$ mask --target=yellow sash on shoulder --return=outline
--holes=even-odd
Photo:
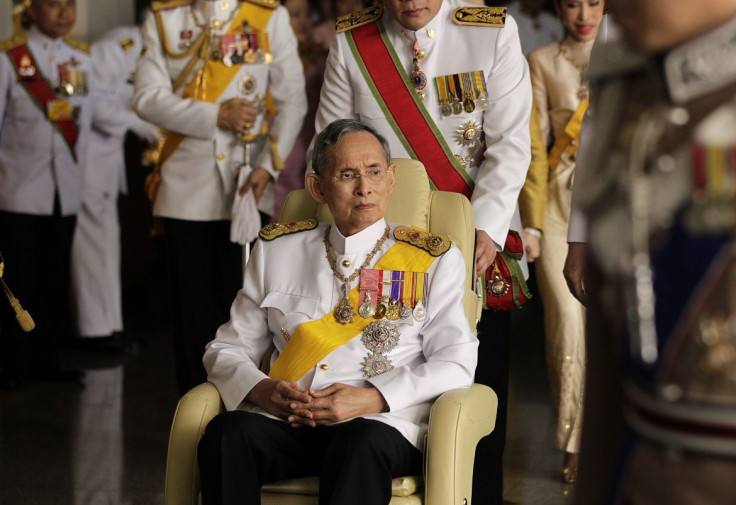
[[[193,80],[187,84],[183,93],[183,98],[193,98],[214,104],[240,70],[240,65],[227,66],[220,60],[213,60],[209,58],[209,37],[206,38],[199,52],[199,58],[205,60],[204,66],[200,68]],[[274,10],[251,2],[243,2],[238,13],[228,29],[227,34],[233,34],[242,29],[243,21],[247,21],[250,27],[259,32],[263,32]],[[175,132],[169,132],[162,148],[158,163],[159,168],[173,154],[183,140],[185,136]],[[270,52],[270,47],[263,47],[263,51]]]
[[[589,103],[589,99],[583,99],[580,103],[577,109],[565,127],[563,132],[556,140],[548,155],[548,163],[550,167],[557,166],[563,159],[571,159],[578,152],[583,119]]]
[[[269,375],[272,379],[294,381],[299,379],[315,366],[323,358],[362,332],[373,320],[356,316],[351,324],[341,325],[336,321],[332,310],[320,319],[301,324],[271,368]],[[377,262],[374,269],[426,272],[436,258],[418,247],[399,241]],[[349,301],[353,307],[357,307],[359,302],[359,285],[349,293]]]

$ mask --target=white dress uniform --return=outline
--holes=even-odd
[[[2,121],[0,132],[0,210],[33,215],[52,215],[55,192],[59,197],[62,216],[76,215],[80,210],[85,155],[87,148],[92,117],[92,96],[88,93],[77,93],[64,99],[70,102],[72,110],[76,110],[79,134],[75,149],[76,160],[62,135],[47,118],[47,112],[41,109],[22,85],[7,54],[2,54],[0,58],[0,117]],[[86,73],[88,90],[94,89],[90,54],[69,43],[71,39],[63,38],[51,39],[34,26],[29,29],[27,45],[37,65],[37,71],[45,77],[53,88],[59,85],[59,66],[65,64],[71,69]]]
[[[427,317],[421,323],[412,317],[394,322],[401,335],[398,344],[388,355],[395,368],[367,380],[362,372],[363,359],[369,353],[359,334],[327,355],[297,382],[303,389],[322,389],[337,382],[364,388],[369,382],[381,392],[390,407],[390,412],[365,416],[393,426],[410,442],[421,450],[431,404],[444,390],[471,385],[476,363],[477,340],[472,334],[462,306],[462,280],[465,269],[461,254],[453,247],[433,262],[428,271]],[[321,318],[333,310],[341,298],[341,281],[334,277],[326,257],[323,240],[327,225],[323,224],[314,229],[280,237],[268,242],[259,241],[247,266],[244,286],[232,305],[230,322],[222,326],[205,352],[204,361],[209,380],[216,385],[228,410],[242,409],[268,414],[243,400],[250,390],[266,376],[258,367],[266,351],[273,344],[276,349],[270,361],[274,363],[300,324]],[[333,225],[329,237],[335,253],[336,263],[342,274],[348,276],[361,264],[384,232],[386,221],[379,221],[351,237],[343,237]],[[374,263],[396,243],[392,230],[376,256]],[[300,251],[299,261],[294,261],[294,250]],[[349,260],[349,268],[343,265],[344,260]],[[352,289],[360,280],[354,279]]]
[[[513,17],[518,26],[520,40],[523,54],[527,55],[536,49],[545,45],[561,40],[565,35],[565,31],[563,26],[555,16],[545,10],[540,11],[537,16],[533,17],[523,11],[522,0],[515,0],[508,4],[508,14]]]
[[[93,71],[98,90],[86,165],[89,169],[85,172],[82,206],[77,221],[72,252],[72,286],[74,313],[79,337],[106,336],[123,329],[120,273],[120,230],[117,207],[117,195],[127,193],[124,152],[125,135],[129,129],[148,141],[157,137],[155,126],[140,119],[132,110],[133,82],[137,60],[142,48],[139,27],[117,27],[102,36],[92,46]]]
[[[218,2],[195,0],[159,12],[167,40],[161,40],[154,13],[149,14],[142,28],[144,52],[140,59],[136,76],[135,108],[141,117],[171,131],[183,134],[187,137],[161,168],[162,179],[154,205],[154,216],[199,221],[230,219],[237,169],[243,161],[243,148],[238,134],[217,127],[219,104],[233,97],[250,98],[269,90],[278,111],[270,127],[270,134],[276,139],[279,157],[286,159],[300,130],[307,109],[304,79],[297,49],[297,42],[290,25],[289,13],[284,6],[276,7],[265,29],[270,41],[271,63],[244,64],[215,103],[181,97],[183,88],[174,93],[172,85],[188,63],[189,58],[173,58],[167,55],[162,43],[180,53],[179,44],[194,39],[201,33],[203,20],[218,21],[214,34],[226,34],[233,14],[240,8],[240,1]],[[279,175],[274,167],[268,142],[264,139],[254,145],[251,157],[251,166],[265,168],[275,180]],[[270,215],[273,211],[273,185],[269,184],[259,203],[259,210]],[[256,90],[247,96],[238,89],[242,79],[249,76],[255,80]],[[259,132],[264,113],[260,115],[251,132]],[[196,68],[186,82],[195,76]]]
[[[426,55],[420,62],[420,68],[427,78],[425,106],[451,150],[457,157],[467,160],[466,170],[475,183],[471,201],[474,209],[477,229],[484,230],[501,249],[510,229],[521,231],[517,201],[530,161],[529,118],[532,100],[527,63],[520,51],[516,23],[508,17],[504,28],[457,25],[452,20],[452,9],[470,4],[454,0],[443,0],[439,12],[425,27],[415,32],[403,29],[386,11],[381,18],[394,51],[409,75],[412,71],[414,41]],[[385,117],[352,54],[344,33],[337,35],[330,49],[316,122],[316,131],[319,132],[335,119],[353,117],[370,124],[389,141],[392,155],[396,157],[411,157]],[[438,92],[434,82],[435,77],[475,71],[484,71],[490,104],[487,110],[442,117]],[[485,136],[486,148],[483,161],[478,165],[473,159],[473,151],[458,141],[458,130],[468,121],[474,121],[481,125]],[[527,275],[525,259],[521,267]]]

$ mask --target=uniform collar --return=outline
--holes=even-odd
[[[337,228],[336,226],[332,225],[330,230],[329,237],[330,242],[336,254],[345,255],[357,254],[363,252],[367,252],[372,249],[383,234],[386,226],[386,221],[382,218],[374,224],[355,234],[348,237],[344,237]]]
[[[400,34],[401,38],[412,44],[416,40],[420,48],[426,51],[434,45],[441,32],[443,21],[449,14],[450,9],[449,0],[443,0],[439,11],[425,26],[418,30],[414,31],[403,28],[385,9],[384,22],[389,30],[393,31]]]
[[[736,81],[736,17],[722,26],[708,33],[673,50],[664,56],[664,65],[665,77],[672,100],[678,104],[683,104],[713,92]]]
[[[29,40],[32,40],[37,43],[42,45],[43,48],[46,49],[55,47],[56,48],[60,47],[63,41],[63,37],[59,37],[54,39],[48,36],[39,30],[36,25],[31,25],[28,31]]]

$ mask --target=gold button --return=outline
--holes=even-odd
[[[214,19],[213,21],[212,19],[212,26],[215,28],[219,28],[221,23],[218,19]]]
[[[55,61],[55,57],[53,55],[51,56],[50,56],[49,60],[50,62],[54,62]]]
[[[54,158],[58,157],[58,152],[56,151],[52,151],[52,157]]]
[[[218,153],[217,155],[217,159],[220,161],[224,160],[225,158],[225,154],[223,153]]]
[[[426,96],[426,94],[424,92],[420,91],[418,93],[419,98],[423,101],[425,100]]]
[[[342,266],[346,268],[350,267],[351,263],[350,260],[346,259],[341,262]]]
[[[433,30],[428,28],[427,30],[427,34],[430,38],[434,38],[434,36],[435,34]]]
[[[416,54],[417,59],[419,59],[420,60],[424,58],[426,54],[425,51],[421,50],[419,50]]]
[[[329,366],[327,364],[323,364],[318,368],[323,371],[327,371],[329,370]]]

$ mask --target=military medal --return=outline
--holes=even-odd
[[[377,319],[383,319],[387,312],[388,304],[387,306],[388,300],[388,296],[380,296],[379,299],[379,303],[376,308],[373,317]]]
[[[412,316],[412,309],[408,303],[409,302],[402,302],[402,303],[401,307],[399,311],[399,315],[400,319],[404,320]]]
[[[416,321],[423,322],[426,318],[426,310],[423,304],[421,299],[419,299],[416,304],[413,310],[413,315]]]
[[[36,69],[31,58],[27,55],[23,55],[20,60],[18,74],[23,78],[28,78],[33,77],[36,73]]]
[[[450,98],[447,85],[446,76],[442,76],[435,79],[435,84],[437,88],[440,105],[440,113],[442,117],[448,117],[452,115],[452,108],[450,104]]]
[[[394,367],[391,361],[385,356],[376,353],[372,353],[364,357],[362,369],[365,378],[371,378],[391,370],[393,370]]]
[[[256,80],[253,76],[249,74],[245,74],[238,83],[238,89],[241,94],[246,95],[251,95],[256,89]]]
[[[352,323],[355,312],[349,300],[350,286],[348,283],[343,283],[341,287],[343,293],[343,297],[334,310],[334,315],[337,322],[343,325]]]
[[[461,114],[463,111],[461,100],[461,92],[459,88],[459,81],[455,81],[456,75],[447,76],[447,81],[451,97],[450,101],[450,105],[452,109],[453,114]]]
[[[488,109],[489,105],[485,80],[484,73],[482,70],[472,72],[472,76],[471,78],[473,85],[475,97],[475,105],[479,110],[484,111]]]
[[[371,300],[371,291],[366,291],[364,302],[360,305],[359,310],[359,314],[364,318],[371,318],[375,313],[376,309]]]
[[[448,102],[447,100],[441,100],[440,112],[443,117],[450,117],[452,114],[452,108]]]
[[[396,321],[400,319],[400,310],[396,300],[395,299],[391,299],[390,303],[386,311],[386,317],[392,321]]]
[[[497,261],[494,261],[493,265],[492,278],[487,281],[486,286],[486,290],[492,295],[496,297],[502,297],[507,294],[510,287],[508,282],[502,277]]]
[[[326,228],[323,242],[325,246],[327,260],[334,276],[342,282],[341,288],[343,295],[340,301],[333,311],[334,316],[337,322],[343,325],[352,323],[355,313],[355,311],[349,299],[350,291],[350,283],[357,277],[361,270],[367,267],[373,259],[387,238],[390,230],[389,226],[386,225],[384,232],[377,241],[375,246],[367,256],[363,264],[354,271],[351,275],[347,277],[338,270],[336,258],[335,258],[329,238],[330,227]]]
[[[73,96],[75,93],[75,88],[71,80],[70,71],[66,63],[58,65],[59,79],[59,90],[62,95],[69,96]]]
[[[191,42],[193,38],[193,30],[180,30],[180,41],[178,45],[179,49],[187,49],[191,46]]]
[[[481,133],[482,131],[479,123],[473,120],[467,120],[458,127],[456,134],[457,141],[463,146],[468,147],[473,146],[479,142]]]

